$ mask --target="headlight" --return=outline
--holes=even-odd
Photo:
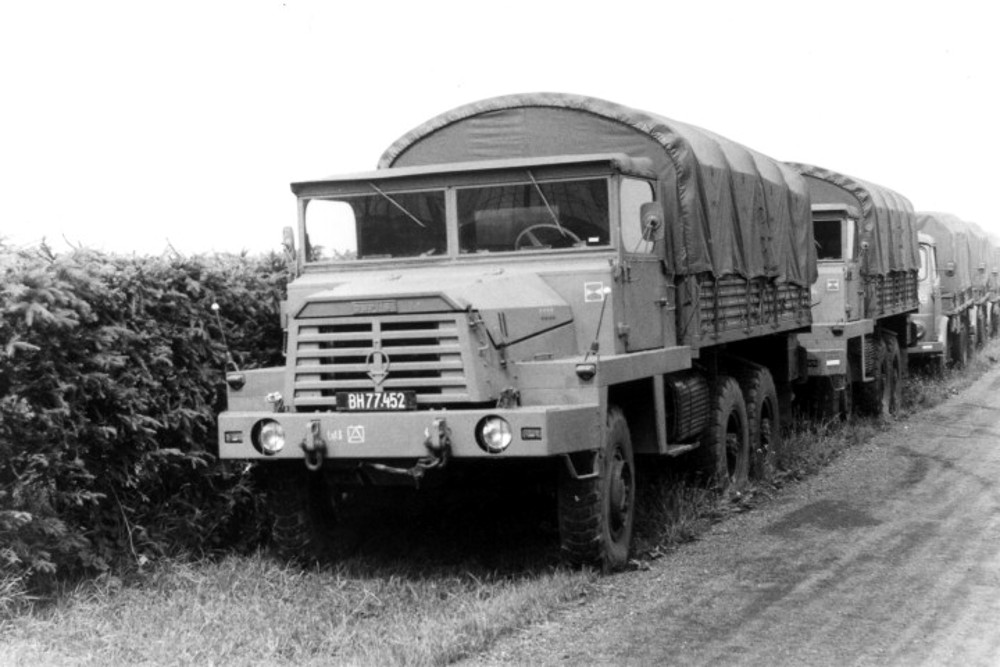
[[[285,445],[285,433],[283,427],[277,422],[273,420],[262,420],[255,425],[252,435],[252,440],[257,449],[266,455],[274,455],[281,451]]]
[[[488,453],[499,453],[505,450],[510,444],[512,440],[512,431],[508,422],[503,418],[496,416],[487,416],[480,421],[476,428],[476,440],[480,447]]]

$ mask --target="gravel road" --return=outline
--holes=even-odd
[[[472,658],[474,664],[883,665],[1000,665],[1000,369],[994,369],[970,388],[936,408],[908,417],[866,444],[850,449],[819,475],[785,490],[763,507],[722,522],[697,541],[654,563],[650,570],[606,577],[597,595],[495,645],[491,652]]]

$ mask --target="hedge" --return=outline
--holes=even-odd
[[[45,247],[16,250],[0,245],[0,565],[4,577],[39,585],[56,576],[140,565],[179,552],[199,554],[251,543],[257,536],[255,493],[247,467],[227,464],[214,457],[216,415],[224,406],[225,346],[211,306],[217,302],[226,338],[239,363],[248,368],[282,363],[278,308],[288,276],[281,255],[146,256],[117,256],[83,249],[57,255]]]

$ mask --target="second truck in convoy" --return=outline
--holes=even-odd
[[[919,310],[917,223],[911,202],[889,189],[819,167],[795,164],[806,180],[811,197],[818,262],[818,279],[813,288],[813,323],[810,332],[797,336],[808,357],[808,372],[812,382],[811,398],[824,411],[850,412],[856,398],[860,408],[871,414],[896,413],[902,399],[902,381],[906,367],[905,351],[909,346],[909,316]]]
[[[891,410],[897,395],[910,314],[917,309],[918,252],[911,205],[889,191],[817,168],[783,164],[708,131],[610,102],[574,95],[532,94],[487,99],[438,115],[393,143],[372,172],[295,183],[299,244],[287,243],[297,269],[281,311],[286,340],[286,366],[228,373],[229,409],[219,417],[220,457],[257,461],[271,480],[275,540],[290,554],[322,548],[339,500],[359,486],[449,480],[453,473],[472,466],[515,477],[529,467],[548,475],[556,491],[561,546],[570,560],[619,567],[627,561],[631,540],[639,456],[695,458],[718,487],[738,486],[767,467],[794,398],[848,410],[856,394],[874,411]]]

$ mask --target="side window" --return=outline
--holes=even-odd
[[[920,263],[918,275],[918,281],[925,281],[931,273],[934,266],[934,256],[932,246],[921,244],[919,248],[920,259]]]
[[[342,201],[314,199],[307,203],[305,215],[306,223],[305,248],[308,262],[316,262],[352,259],[357,258],[358,245],[357,240],[357,225],[353,208],[349,203]]]
[[[623,178],[621,182],[620,201],[620,217],[621,239],[624,251],[633,253],[642,252],[651,252],[653,243],[642,240],[642,232],[640,211],[642,204],[653,201],[653,190],[650,182],[632,178]]]
[[[842,220],[814,220],[814,236],[817,249],[817,260],[836,260],[843,259],[842,226]]]

